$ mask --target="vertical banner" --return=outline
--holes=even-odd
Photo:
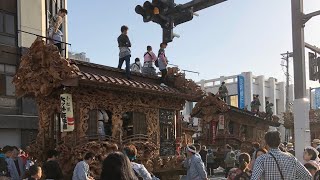
[[[72,99],[72,95],[70,94],[62,94],[60,95],[61,107],[60,119],[61,123],[61,132],[69,132],[74,130],[74,121],[73,110]]]
[[[315,109],[320,109],[320,88],[316,88],[315,91],[315,95],[314,99],[315,103]]]
[[[238,108],[240,109],[244,109],[245,107],[245,86],[244,77],[240,75],[236,78],[238,79],[237,83],[238,82]]]
[[[223,130],[225,125],[224,116],[225,115],[219,115],[219,121],[218,124],[219,122],[218,127],[219,130]]]
[[[211,121],[212,135],[212,140],[211,141],[213,145],[215,143],[216,135],[216,125],[217,125],[215,121],[213,120]]]

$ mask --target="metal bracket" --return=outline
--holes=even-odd
[[[304,14],[303,17],[303,24],[304,24],[309,21],[312,17],[319,15],[320,15],[320,10],[307,14]]]

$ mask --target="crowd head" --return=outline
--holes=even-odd
[[[305,148],[304,151],[303,156],[304,160],[308,162],[308,161],[313,160],[318,160],[319,158],[318,159],[319,152],[314,148],[310,146],[309,146]]]
[[[40,166],[34,165],[30,167],[29,170],[29,178],[38,179],[40,179],[42,176],[42,170]]]
[[[241,153],[238,158],[239,160],[239,169],[242,169],[240,170],[245,171],[247,168],[248,170],[248,166],[251,161],[250,155],[247,153]]]
[[[269,131],[271,132],[267,132],[265,135],[265,139],[266,143],[269,147],[270,148],[278,148],[281,142],[281,140],[280,133],[277,131]]]
[[[312,146],[315,148],[318,148],[316,147],[320,146],[320,139],[314,139],[312,142]]]
[[[126,154],[130,161],[132,161],[136,160],[137,154],[137,150],[135,146],[133,145],[128,145],[130,146],[126,146],[124,149],[124,153]]]
[[[114,153],[110,153],[103,162],[102,169],[102,171],[100,179],[103,180],[107,179],[110,180],[137,180],[137,178],[134,173],[129,160],[123,153],[119,152],[112,152]]]

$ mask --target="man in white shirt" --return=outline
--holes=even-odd
[[[94,180],[94,178],[90,176],[89,167],[89,166],[94,160],[95,155],[93,153],[89,152],[84,156],[84,160],[77,163],[77,164],[74,170],[72,180]]]
[[[141,65],[140,60],[141,59],[137,58],[135,59],[135,63],[131,64],[131,71],[134,72],[141,73]]]

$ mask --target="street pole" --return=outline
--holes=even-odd
[[[304,48],[305,44],[304,39],[304,30],[305,16],[303,13],[303,0],[291,0],[292,16],[292,28],[293,46],[294,84],[294,92],[295,96],[294,105],[294,128],[295,138],[294,136],[295,144],[295,153],[298,160],[303,161],[303,151],[305,147],[310,145],[310,134],[309,107],[309,103],[306,97],[306,83],[305,60],[305,52]]]
[[[291,57],[292,57],[293,52],[289,53],[289,51],[285,52],[287,53],[283,53],[281,54],[282,58],[281,59],[285,61],[286,61],[286,65],[281,64],[282,67],[283,65],[286,69],[285,75],[286,77],[286,112],[289,112],[289,94],[290,78],[290,74],[289,69],[290,71],[289,66],[290,66],[289,59]]]
[[[285,65],[281,64],[282,67],[283,65],[286,69],[285,75],[286,77],[286,113],[289,113],[290,109],[288,108],[290,107],[289,102],[289,94],[290,80],[289,65],[290,65],[289,60],[290,57],[292,57],[292,51],[290,54],[289,51],[285,52],[287,53],[283,53],[281,54],[282,58],[281,59],[287,62],[286,63]],[[285,141],[288,141],[287,135],[287,131],[285,129],[284,137],[285,135]],[[292,129],[290,129],[290,134],[292,134]]]
[[[309,87],[309,91],[310,105],[310,111],[312,108],[312,93],[311,95],[313,88]]]
[[[286,62],[287,63],[286,66],[287,69],[286,74],[286,111],[288,114],[289,110],[289,85],[290,87],[289,83],[290,85],[289,80],[290,75],[289,72],[289,51],[287,51]]]

